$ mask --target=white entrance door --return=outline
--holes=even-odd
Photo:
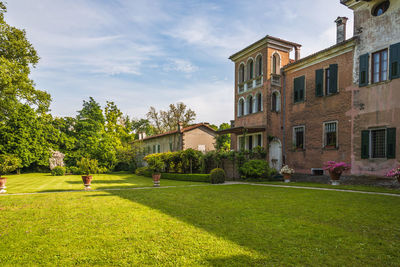
[[[276,139],[269,143],[269,162],[270,166],[278,171],[281,169],[282,165],[282,147],[280,141],[277,139]]]

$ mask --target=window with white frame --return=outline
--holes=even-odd
[[[328,147],[335,148],[337,147],[337,122],[327,122],[325,123],[324,124],[324,147]]]
[[[253,97],[250,95],[247,99],[247,110],[248,108],[247,112],[248,114],[252,114],[253,112]]]
[[[272,73],[275,74],[280,74],[278,73],[280,69],[280,58],[279,54],[275,53],[272,58]]]
[[[377,130],[372,130],[370,131],[371,145],[371,157],[374,158],[385,158],[386,156],[386,129],[379,129]]]
[[[244,110],[245,110],[244,106],[245,102],[244,104],[244,100],[242,97],[240,100],[239,98],[238,109],[238,115],[239,117],[244,115]]]
[[[274,112],[279,112],[280,110],[280,93],[276,91],[274,93],[273,91],[271,98],[272,96],[271,105],[271,110]]]
[[[260,93],[259,92],[256,96],[256,112],[262,111],[262,94]]]
[[[239,84],[244,82],[244,78],[245,72],[244,64],[241,64],[239,67],[238,78]]]
[[[365,159],[374,158],[385,158],[392,159],[396,158],[396,128],[378,128],[374,129],[365,130],[361,131],[361,158]]]
[[[260,55],[258,55],[256,59],[256,74],[257,78],[258,76],[262,75],[262,56]]]
[[[253,59],[250,59],[247,64],[247,80],[250,80],[254,78],[254,64]]]
[[[297,127],[293,127],[293,145],[295,149],[304,149],[305,137],[305,126],[295,126]]]

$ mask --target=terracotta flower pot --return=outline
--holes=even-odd
[[[7,178],[5,177],[0,177],[0,193],[4,193],[6,192],[5,187],[6,189],[5,183],[6,185]]]
[[[82,176],[82,180],[84,184],[85,188],[85,190],[90,190],[91,188],[90,189],[91,182],[93,178],[91,175],[84,175],[86,176]]]
[[[340,177],[342,173],[335,172],[331,171],[329,171],[330,176],[331,180],[331,184],[334,185],[339,185],[340,183]]]
[[[156,173],[152,174],[152,176],[154,184],[155,187],[159,187],[160,186],[160,182],[161,174],[159,173]]]
[[[284,178],[284,182],[287,183],[289,183],[291,180],[291,176],[293,175],[289,174],[285,174],[287,173],[283,174]]]

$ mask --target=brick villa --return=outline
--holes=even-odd
[[[229,58],[235,63],[235,118],[230,129],[220,131],[219,134],[232,133],[232,150],[251,149],[258,145],[267,149],[270,166],[279,169],[285,163],[295,168],[296,172],[307,174],[320,174],[323,162],[330,160],[349,162],[352,166],[351,175],[361,175],[382,176],[385,172],[397,165],[400,157],[399,141],[400,109],[400,1],[376,0],[365,1],[353,0],[343,0],[339,2],[354,11],[354,36],[346,41],[346,17],[338,17],[335,21],[337,28],[337,44],[304,58],[300,58],[300,44],[283,40],[272,36],[267,36],[234,54]],[[295,50],[295,59],[291,60],[288,55]]]

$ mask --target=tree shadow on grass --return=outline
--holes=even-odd
[[[92,185],[101,184],[135,184],[131,181],[127,180],[97,180],[93,179],[92,181]],[[83,182],[81,181],[65,181],[69,184],[83,184]]]

